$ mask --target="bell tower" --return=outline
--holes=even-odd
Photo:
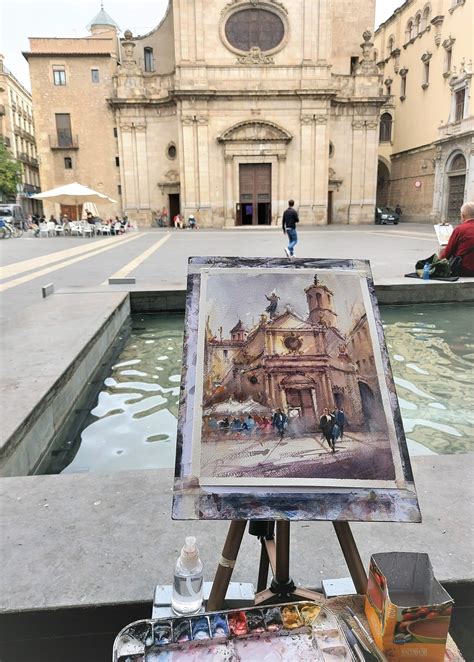
[[[337,315],[335,311],[333,300],[333,293],[328,287],[320,282],[315,274],[313,284],[305,289],[308,304],[309,316],[309,321],[313,324],[317,324],[329,327],[337,327]]]

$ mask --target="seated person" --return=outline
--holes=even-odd
[[[453,257],[462,257],[462,262],[459,276],[474,276],[474,202],[467,202],[461,208],[461,222],[454,230],[447,245],[441,252],[439,257],[449,259]]]

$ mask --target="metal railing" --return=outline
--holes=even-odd
[[[74,135],[67,131],[63,131],[59,130],[56,135],[49,135],[49,143],[51,149],[78,149],[79,145],[78,136]]]

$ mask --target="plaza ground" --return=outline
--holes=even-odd
[[[185,535],[197,535],[205,563],[205,579],[212,580],[227,528],[227,522],[174,522],[170,520],[173,471],[155,469],[111,474],[79,474],[63,476],[17,476],[1,479],[0,540],[2,561],[0,610],[7,614],[87,607],[110,608],[114,605],[149,604],[155,584],[170,581],[173,563]],[[1,443],[5,442],[74,361],[74,357],[92,342],[99,328],[130,293],[162,290],[166,307],[182,308],[188,257],[194,255],[282,256],[285,239],[280,229],[250,230],[235,229],[219,231],[148,230],[117,238],[25,238],[1,241],[0,324],[4,341],[0,349],[2,417]],[[437,578],[449,583],[472,578],[472,552],[467,528],[472,520],[472,454],[411,458],[423,519],[423,524],[356,523],[351,526],[366,568],[372,551],[429,551]],[[438,250],[432,225],[400,225],[396,226],[334,226],[301,231],[297,257],[370,259],[378,291],[396,287],[398,300],[473,300],[472,280],[462,279],[456,284],[411,281],[402,275],[413,270],[415,261]],[[295,522],[292,526],[292,574],[298,584],[317,587],[323,579],[348,575],[346,567],[330,522]],[[246,535],[233,578],[239,581],[256,581],[259,547],[255,539]],[[135,276],[136,285],[107,285],[109,277]],[[55,293],[42,300],[41,287],[53,282]]]

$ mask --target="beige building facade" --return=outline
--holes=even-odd
[[[381,77],[375,62],[371,33],[366,29],[374,24],[375,0],[355,4],[337,0],[172,0],[161,23],[147,35],[134,37],[128,30],[115,51],[112,45],[115,27],[102,16],[100,28],[87,39],[67,40],[32,40],[28,57],[37,112],[41,150],[49,153],[43,187],[65,183],[61,160],[66,153],[51,149],[50,137],[55,135],[54,118],[56,113],[71,113],[71,133],[78,136],[78,147],[72,155],[82,163],[73,178],[112,195],[119,185],[121,212],[142,225],[149,225],[164,206],[171,214],[195,215],[202,227],[278,224],[289,198],[295,198],[302,224],[373,223],[376,191],[380,105],[384,102]],[[90,97],[86,71],[100,62],[104,72],[103,100]],[[60,89],[51,83],[55,65],[70,69],[71,86]],[[116,127],[117,142],[102,140],[104,135],[110,136]],[[119,166],[115,173],[109,164],[115,155]],[[86,55],[88,49],[103,56]],[[84,172],[82,158],[89,164]],[[100,108],[100,120],[93,114]],[[77,74],[78,86],[71,83]]]
[[[120,168],[114,113],[108,102],[112,90],[120,49],[117,27],[104,12],[100,12],[90,26],[90,36],[86,38],[55,39],[47,38],[30,38],[30,50],[24,54],[29,64],[38,150],[41,160],[40,165],[42,188],[46,190],[77,181],[109,196],[118,202],[100,208],[100,216],[107,217],[121,213]],[[44,201],[45,214],[67,212],[72,219],[76,217],[76,207],[63,207]]]
[[[381,117],[377,198],[378,204],[401,205],[404,220],[421,222],[458,221],[461,203],[474,198],[474,101],[472,87],[474,4],[472,0],[408,0],[376,31],[374,40],[379,68],[382,72],[387,103],[381,109]]]
[[[31,198],[31,196],[41,191],[40,184],[39,171],[31,95],[28,91],[15,77],[9,69],[5,66],[3,56],[0,54],[0,138],[15,160],[20,161],[22,168],[22,175],[16,198],[12,200],[5,200],[1,202],[14,202],[21,205],[26,215],[41,212],[41,203]]]

